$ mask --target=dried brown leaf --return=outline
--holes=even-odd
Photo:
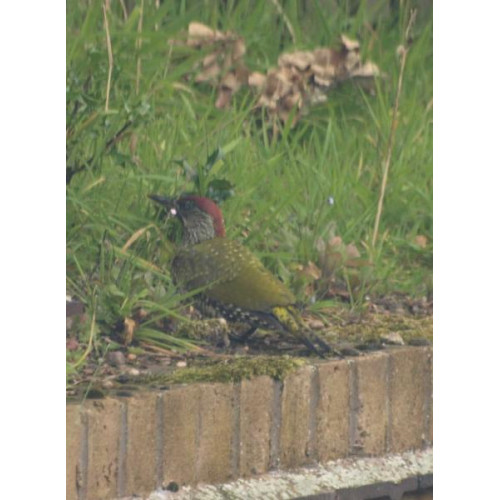
[[[248,80],[248,84],[251,86],[256,87],[260,89],[264,87],[266,83],[267,79],[266,75],[263,74],[258,72],[253,72],[249,75]]]
[[[320,263],[322,271],[324,276],[331,276],[334,274],[335,270],[339,268],[342,264],[343,260],[343,256],[341,252],[336,251],[332,251],[332,249],[327,249],[326,253],[320,257]]]
[[[241,86],[241,82],[238,79],[236,72],[229,72],[222,78],[221,82],[221,86],[229,90],[234,91],[238,90]]]
[[[323,66],[321,67],[331,66],[335,65],[336,61],[336,52],[331,49],[327,48],[318,48],[313,51],[313,66]]]
[[[320,255],[324,254],[324,253],[326,249],[326,245],[325,241],[321,238],[318,238],[315,243],[315,247],[318,252]]]
[[[327,91],[337,83],[355,77],[361,85],[370,85],[373,77],[379,74],[378,66],[370,62],[362,63],[360,57],[360,42],[341,35],[341,50],[322,47],[309,51],[297,51],[283,54],[278,58],[277,67],[269,69],[266,75],[256,72],[250,73],[242,61],[246,51],[245,40],[236,33],[218,31],[198,22],[190,22],[188,29],[187,45],[196,48],[213,47],[213,51],[206,55],[195,78],[195,82],[210,82],[218,87],[216,108],[227,108],[234,93],[244,85],[252,86],[258,92],[256,108],[265,108],[271,127],[276,135],[280,131],[279,123],[289,120],[292,109],[298,110],[293,119],[292,127],[311,106],[327,101]]]
[[[298,273],[305,277],[313,280],[313,281],[317,280],[321,277],[322,273],[321,269],[320,269],[311,261],[309,261],[307,265],[302,268]]]
[[[311,66],[314,61],[314,56],[312,52],[300,51],[295,52],[282,54],[278,59],[278,66],[283,67],[289,66],[293,66],[300,70],[300,71],[304,71]]]
[[[219,89],[215,105],[217,109],[223,109],[228,107],[232,96],[233,95],[233,91],[232,90],[228,88],[222,87],[223,88],[219,88]]]
[[[216,81],[221,73],[221,68],[219,64],[215,63],[209,66],[208,66],[201,72],[196,76],[195,81],[198,83],[209,81]]]
[[[341,41],[344,48],[348,51],[359,51],[360,46],[359,41],[350,39],[346,35],[342,34],[341,37]]]
[[[128,345],[132,342],[134,334],[137,328],[138,324],[134,319],[127,317],[126,317],[123,322],[122,338],[123,340],[124,345]]]
[[[232,47],[232,58],[233,60],[237,60],[242,58],[246,52],[246,47],[243,38],[238,38],[233,42]]]
[[[421,248],[426,248],[427,244],[427,240],[426,236],[422,235],[416,235],[414,239],[414,243]]]
[[[380,75],[380,71],[377,65],[368,60],[365,64],[357,68],[353,69],[350,75],[352,77],[372,78]]]
[[[339,236],[333,236],[328,242],[328,246],[331,247],[338,247],[342,245],[343,243],[342,238]]]
[[[199,22],[194,21],[189,24],[188,29],[188,35],[193,38],[206,38],[215,37],[215,30]]]
[[[360,253],[357,248],[353,243],[349,244],[348,244],[345,249],[346,251],[346,255],[348,259],[355,259],[360,257],[361,256]]]
[[[77,339],[73,337],[71,337],[66,340],[66,349],[68,349],[70,351],[74,351],[78,349],[79,349],[80,345]]]

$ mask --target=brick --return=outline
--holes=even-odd
[[[125,495],[132,495],[148,494],[158,486],[156,477],[157,471],[156,459],[157,455],[156,446],[157,448],[156,402],[158,396],[154,393],[144,394],[139,394],[127,400],[127,441],[125,465]]]
[[[239,434],[240,438],[239,451],[239,471],[241,476],[248,476],[252,474],[262,474],[269,469],[271,418],[273,394],[273,380],[265,375],[241,382],[240,401],[240,423]]]
[[[403,495],[402,500],[433,500],[433,493],[432,488],[427,488],[426,490],[406,493]]]
[[[87,402],[84,412],[88,423],[88,472],[86,490],[86,498],[94,500],[114,498],[118,496],[118,479],[119,447],[121,424],[122,403],[114,399],[106,399]]]
[[[280,468],[289,468],[303,465],[312,461],[308,451],[310,434],[311,412],[310,404],[312,375],[316,368],[312,366],[305,366],[296,372],[291,374],[284,380],[281,407],[280,452]]]
[[[349,446],[349,364],[345,361],[334,361],[318,365],[318,400],[316,410],[316,447],[317,459],[322,462],[348,456]]]
[[[82,465],[80,462],[82,448],[83,428],[80,415],[80,405],[74,404],[68,404],[66,408],[66,500],[77,500],[78,496],[78,484],[81,484]]]
[[[215,383],[217,384],[200,384],[200,413],[199,444],[196,455],[196,478],[198,482],[206,482],[211,483],[225,481],[234,477],[233,456],[234,410],[234,384]]]
[[[389,410],[388,405],[388,356],[383,353],[373,353],[365,357],[362,357],[350,362],[351,366],[350,377],[351,392],[350,413],[350,443],[351,453],[357,455],[380,455],[386,451],[386,445],[388,429]]]
[[[426,434],[427,441],[427,445],[432,446],[433,442],[433,352],[432,348],[429,348],[428,356],[429,374],[429,382],[427,398],[428,398],[428,415],[427,436]]]
[[[420,348],[412,347],[392,350],[390,354],[391,358],[391,368],[389,376],[391,415],[390,452],[400,452],[425,446],[428,429],[429,413],[430,371],[430,348]]]
[[[177,387],[163,393],[163,422],[161,426],[163,430],[163,481],[165,485],[172,481],[180,485],[194,484],[196,480],[195,469],[197,450],[199,438],[200,414],[200,389],[198,385],[182,387]]]

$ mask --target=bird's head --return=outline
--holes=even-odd
[[[225,237],[225,232],[224,219],[218,206],[211,200],[207,198],[194,195],[184,195],[177,199],[169,198],[157,195],[149,195],[149,198],[163,206],[169,215],[175,216],[181,221],[183,229],[182,243],[185,245],[193,245],[217,237]]]

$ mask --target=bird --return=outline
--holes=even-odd
[[[198,307],[202,311],[208,307],[229,321],[246,324],[249,329],[238,338],[244,341],[259,328],[279,331],[290,334],[301,341],[312,351],[322,357],[331,350],[330,346],[306,327],[301,319],[295,296],[282,281],[272,274],[250,250],[238,241],[227,238],[223,215],[217,204],[211,199],[199,195],[185,194],[176,199],[150,193],[149,198],[163,207],[169,216],[174,216],[181,222],[182,235],[171,262],[171,272],[174,283],[184,291],[195,291]]]

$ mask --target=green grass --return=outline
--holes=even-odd
[[[202,166],[218,147],[226,153],[209,175],[226,179],[234,186],[234,195],[222,203],[229,238],[240,238],[289,284],[302,300],[307,300],[303,281],[296,279],[297,264],[318,263],[317,238],[336,234],[346,243],[354,243],[371,266],[355,281],[358,297],[369,291],[371,295],[399,292],[412,295],[432,294],[432,12],[419,12],[405,72],[391,165],[377,243],[371,246],[384,157],[390,129],[399,70],[396,48],[402,42],[408,16],[408,7],[385,15],[367,10],[364,2],[339,2],[335,15],[325,10],[326,1],[280,1],[295,33],[295,46],[283,19],[270,1],[254,0],[219,2],[163,2],[158,11],[152,1],[145,0],[141,49],[136,46],[140,1],[125,22],[119,2],[112,2],[112,12],[108,14],[114,61],[108,113],[104,112],[108,63],[101,2],[69,0],[67,11],[67,165],[77,170],[67,188],[67,292],[84,301],[89,312],[87,324],[82,325],[82,338],[88,340],[93,327],[92,347],[99,355],[115,343],[101,341],[126,317],[132,317],[140,307],[151,315],[144,326],[149,329],[165,318],[178,317],[182,296],[177,294],[168,274],[168,257],[171,251],[161,219],[146,194],[154,192],[171,196],[194,188],[179,163],[186,162],[194,168]],[[335,45],[341,32],[360,41],[364,59],[372,59],[385,73],[374,96],[348,83],[330,93],[328,103],[313,110],[279,138],[270,139],[252,110],[253,96],[244,90],[236,95],[229,110],[214,109],[216,90],[195,84],[190,69],[201,56],[171,50],[166,40],[177,38],[192,19],[243,35],[247,46],[246,63],[251,69],[265,72],[283,51]],[[429,242],[425,249],[414,244],[415,235],[424,235]],[[135,91],[138,56],[142,67],[139,93]],[[67,355],[73,365],[83,353],[78,350]],[[350,270],[339,269],[339,279],[349,279]],[[118,142],[106,145],[128,123]],[[136,238],[124,252],[123,247],[134,234]],[[332,207],[326,201],[331,195],[335,201]],[[178,348],[167,340],[164,345]]]

